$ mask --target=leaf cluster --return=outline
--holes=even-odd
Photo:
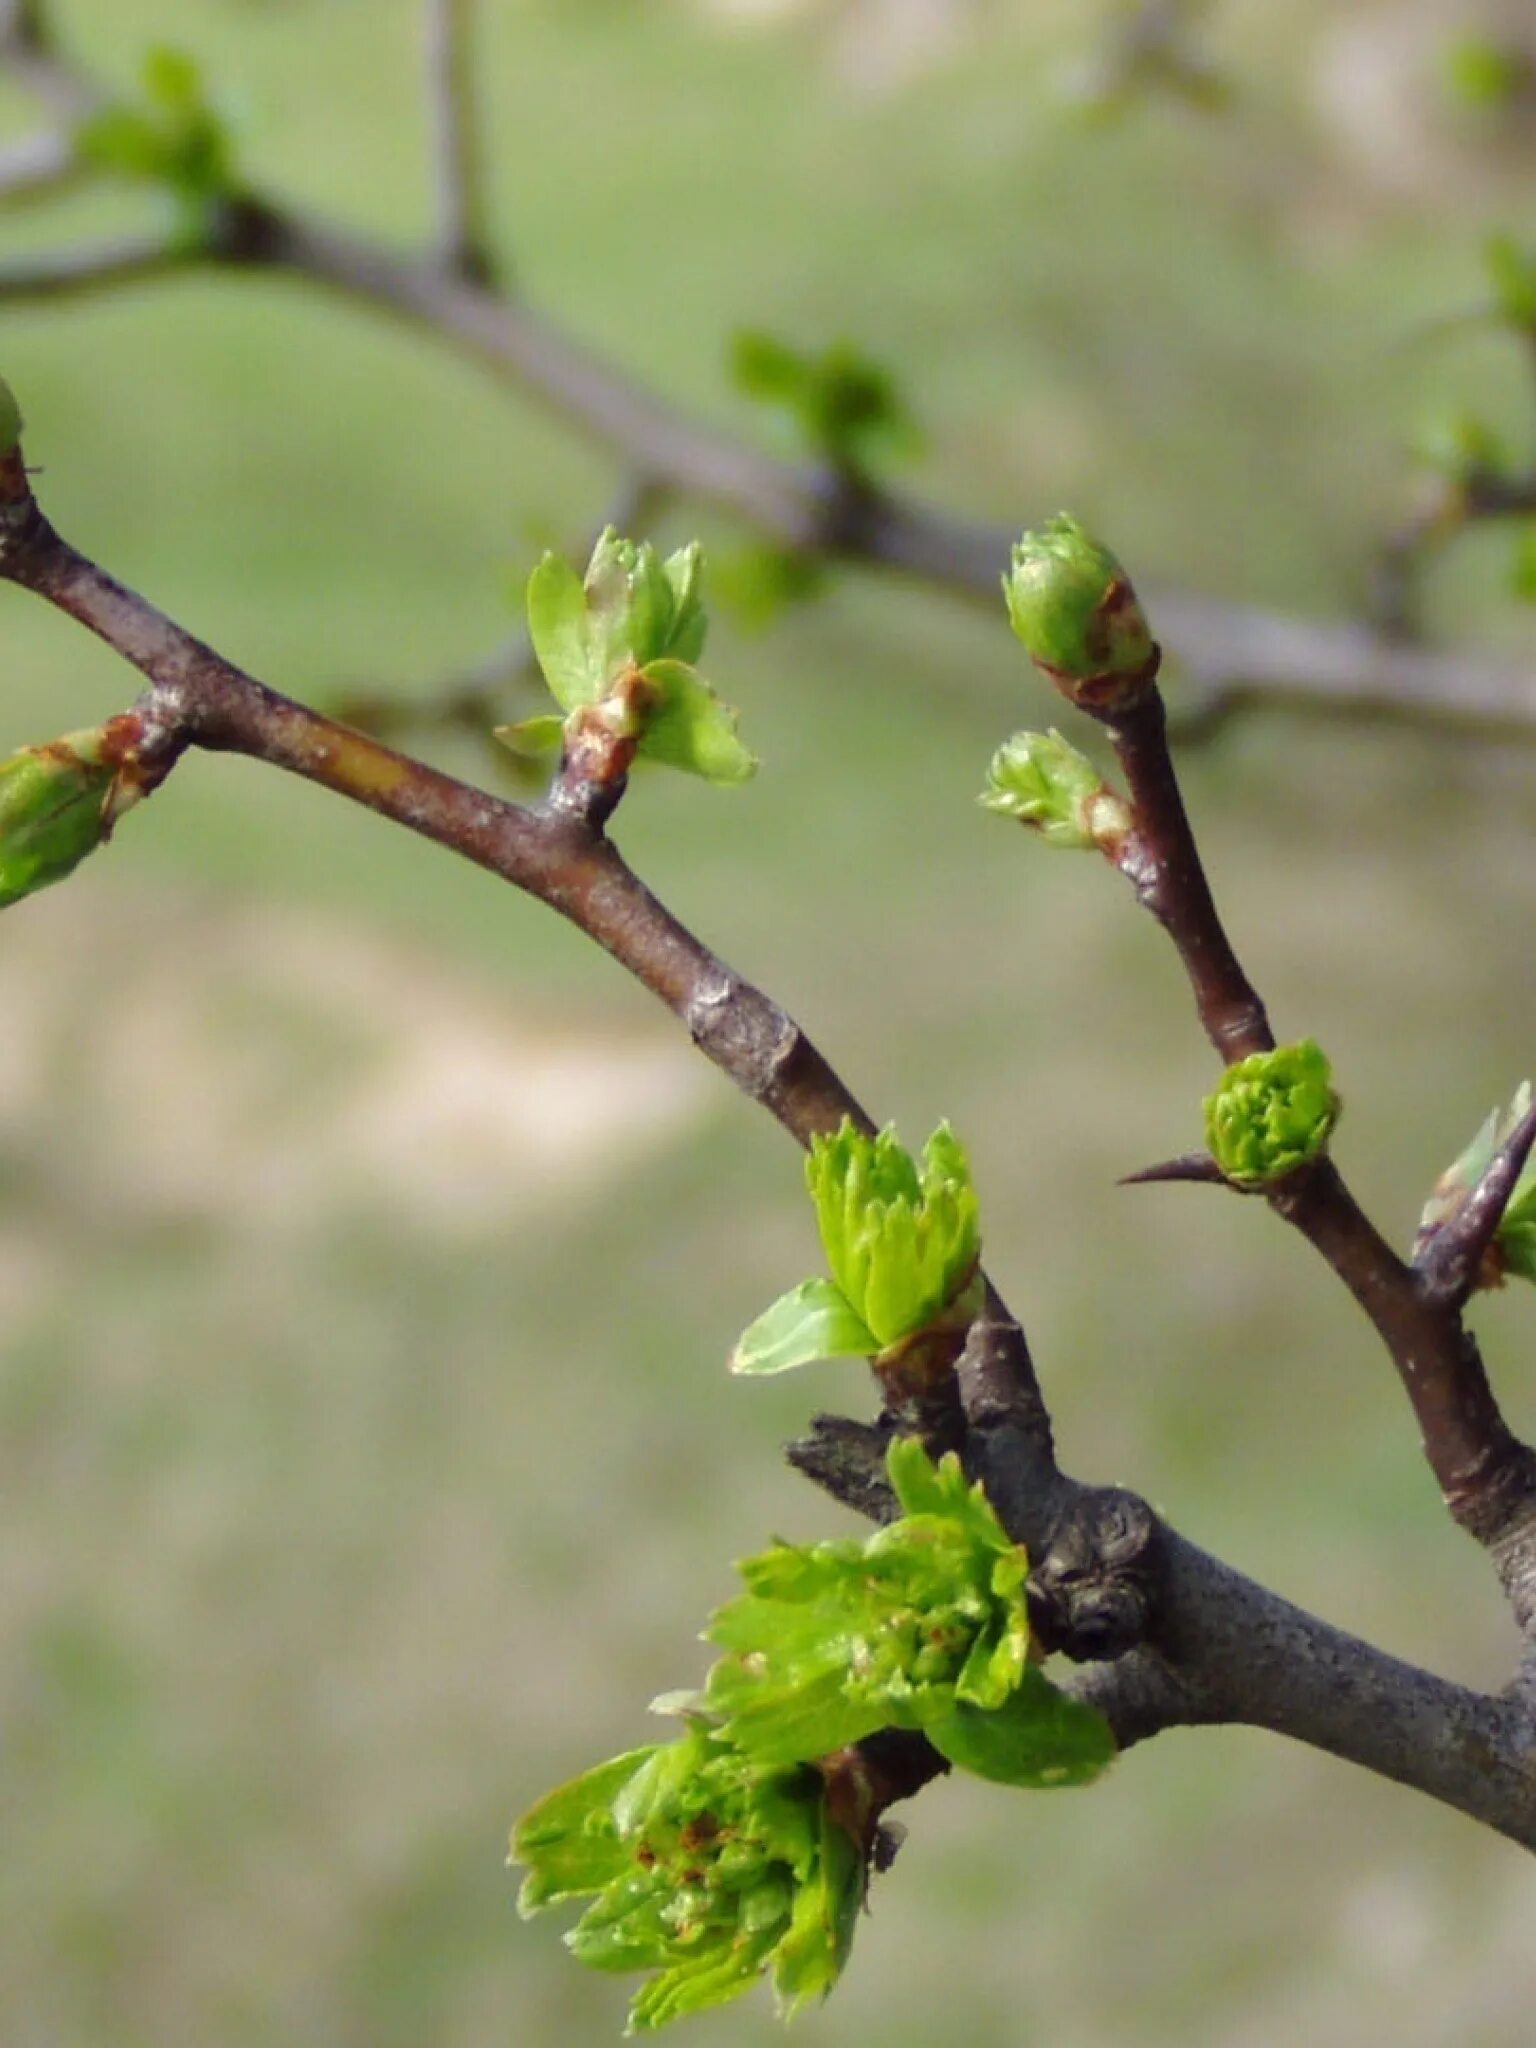
[[[805,351],[764,330],[740,330],[732,340],[731,371],[738,390],[788,416],[811,453],[851,475],[869,475],[883,462],[910,454],[918,440],[916,426],[891,370],[846,342],[836,342],[820,352]]]
[[[143,66],[141,98],[136,102],[120,101],[102,108],[80,125],[76,146],[81,161],[88,167],[165,188],[197,218],[208,204],[229,197],[239,188],[228,124],[208,98],[199,67],[185,51],[158,45],[149,52]]]
[[[722,785],[750,778],[757,764],[736,735],[736,713],[720,700],[696,668],[708,628],[702,593],[703,557],[697,541],[661,560],[651,543],[628,540],[609,528],[600,536],[583,580],[560,554],[547,553],[530,578],[526,600],[530,635],[542,675],[565,716],[544,715],[498,731],[498,737],[516,751],[538,753],[558,747],[572,726],[595,716],[616,738],[635,739],[638,754]]]
[[[712,1616],[705,1637],[729,1653],[712,1667],[699,1704],[720,1720],[723,1737],[763,1764],[783,1764],[839,1749],[887,1727],[922,1731],[951,1762],[1001,1782],[1032,1787],[1084,1782],[1102,1770],[1112,1751],[1104,1722],[1055,1691],[1035,1664],[1025,1596],[1028,1557],[1007,1536],[979,1485],[969,1486],[953,1453],[935,1466],[915,1438],[893,1442],[887,1467],[904,1515],[866,1539],[837,1539],[804,1548],[780,1542],[738,1566],[747,1591]]]
[[[593,1897],[566,1942],[580,1961],[601,1970],[655,1972],[632,2000],[629,2031],[640,2032],[736,1998],[767,1972],[786,2018],[830,1989],[845,1964],[864,1887],[865,1847],[833,1817],[823,1775],[811,1766],[764,1767],[694,1720],[678,1740],[620,1755],[549,1794],[520,1821],[512,1837],[512,1857],[529,1868],[518,1902],[524,1916],[571,1898]]]
[[[528,1868],[518,1904],[525,1916],[572,1898],[593,1899],[566,1940],[579,1960],[602,1970],[655,1972],[631,2006],[632,2032],[738,1997],[758,1975],[770,1975],[785,2015],[831,1989],[847,1958],[879,1818],[867,1767],[853,1744],[883,1728],[921,1730],[950,1762],[994,1781],[1031,1788],[1087,1783],[1114,1755],[1106,1722],[1050,1685],[1035,1660],[1025,1600],[1027,1554],[1009,1540],[980,1487],[968,1485],[952,1453],[936,1466],[916,1438],[892,1443],[887,1468],[904,1515],[872,1536],[799,1548],[780,1542],[739,1566],[747,1591],[712,1616],[705,1638],[724,1650],[699,1692],[665,1696],[653,1708],[683,1715],[688,1731],[674,1742],[629,1751],[547,1795],[514,1828],[511,1856]]]

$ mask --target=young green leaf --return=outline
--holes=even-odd
[[[743,1375],[771,1375],[820,1359],[873,1354],[880,1347],[831,1280],[814,1278],[784,1295],[759,1317],[740,1338],[730,1361],[730,1371]]]
[[[1031,1790],[1083,1785],[1098,1777],[1115,1758],[1115,1743],[1107,1723],[1099,1713],[1059,1692],[1035,1665],[1028,1666],[1015,1692],[999,1707],[986,1711],[961,1700],[950,1715],[927,1725],[928,1739],[957,1767],[994,1782]]]
[[[143,99],[107,106],[87,117],[76,131],[76,149],[82,162],[94,168],[165,186],[195,207],[235,192],[238,183],[227,125],[206,96],[198,66],[185,52],[162,46],[150,50],[143,65]]]
[[[835,343],[821,352],[801,351],[778,337],[759,330],[742,330],[732,340],[731,365],[734,381],[743,394],[779,409],[789,417],[812,452],[837,467],[856,474],[864,474],[880,462],[909,454],[919,439],[915,425],[890,370],[847,343]]]
[[[560,751],[566,723],[558,714],[540,714],[514,724],[495,728],[492,735],[512,753],[524,759],[538,759]]]
[[[1507,1111],[1492,1110],[1471,1142],[1439,1177],[1421,1215],[1415,1250],[1419,1253],[1458,1212],[1487,1171],[1498,1151],[1529,1112],[1533,1096],[1529,1080],[1520,1085]],[[1480,1285],[1497,1286],[1509,1275],[1536,1282],[1536,1160],[1534,1156],[1521,1172],[1500,1220]]]
[[[598,700],[607,681],[592,648],[585,588],[569,561],[552,551],[544,556],[530,576],[527,592],[527,619],[533,649],[552,695],[566,713]]]
[[[598,539],[584,581],[562,557],[548,553],[530,577],[527,598],[530,637],[546,682],[573,729],[579,722],[587,739],[604,736],[633,745],[631,751],[720,785],[739,783],[754,774],[757,763],[737,736],[737,716],[691,666],[703,647],[707,625],[702,599],[702,552],[695,542],[661,561],[650,544],[630,541],[609,528]],[[536,718],[499,731],[497,737],[518,752],[551,748],[556,721]]]
[[[644,715],[638,753],[720,785],[744,782],[756,772],[757,762],[737,738],[738,713],[719,698],[695,670],[676,658],[657,658],[638,672],[656,694],[653,704]]]

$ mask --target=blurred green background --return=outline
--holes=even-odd
[[[701,1669],[694,1632],[744,1550],[847,1524],[776,1461],[812,1406],[869,1403],[855,1370],[732,1385],[722,1363],[744,1321],[816,1262],[794,1153],[609,963],[535,904],[347,806],[245,763],[198,758],[69,886],[11,912],[0,956],[0,2030],[9,2048],[322,2042],[341,2048],[452,2048],[616,2038],[624,1990],[569,1963],[550,1924],[519,1925],[502,1856],[510,1818],[554,1781],[646,1736],[645,1700]],[[1136,574],[1283,608],[1345,614],[1409,485],[1404,450],[1427,406],[1468,402],[1523,430],[1527,365],[1486,329],[1424,330],[1479,297],[1482,233],[1532,220],[1536,129],[1474,118],[1445,91],[1446,42],[1492,6],[1230,1],[1196,26],[1232,94],[1212,113],[1157,90],[1092,123],[1066,90],[1118,13],[1080,0],[487,0],[481,66],[503,252],[532,300],[688,406],[769,439],[727,377],[727,337],[749,323],[813,347],[849,336],[892,364],[927,434],[913,489],[1018,525],[1067,504],[1105,529]],[[987,755],[1014,725],[1062,720],[993,613],[853,572],[761,634],[719,616],[709,662],[765,768],[730,796],[662,777],[636,784],[615,836],[672,907],[801,1017],[863,1098],[916,1137],[946,1114],[972,1144],[994,1274],[1029,1326],[1073,1471],[1137,1485],[1195,1538],[1328,1617],[1468,1682],[1502,1683],[1512,1644],[1491,1574],[1440,1511],[1389,1370],[1341,1289],[1261,1209],[1191,1189],[1117,1191],[1115,1175],[1193,1142],[1211,1066],[1169,949],[1098,862],[1058,859],[975,809]],[[930,1789],[833,2002],[801,2038],[926,2048],[1530,2044],[1536,1877],[1515,1850],[1411,1795],[1263,1734],[1165,1735],[1084,1795]],[[590,524],[618,480],[613,461],[422,339],[282,281],[194,278],[0,318],[47,507],[67,534],[228,654],[297,695],[419,690],[495,645],[535,550]],[[1189,797],[1230,926],[1283,1034],[1321,1037],[1348,1096],[1338,1156],[1399,1243],[1432,1176],[1530,1067],[1536,748],[1257,712],[1186,758]],[[70,46],[121,85],[157,38],[190,48],[239,115],[242,159],[277,191],[404,242],[430,221],[412,0],[79,0],[57,9]],[[120,709],[134,680],[69,623],[10,591],[2,611],[7,747]],[[1504,594],[1507,536],[1484,536],[1434,576],[1436,625],[1530,655],[1530,616]],[[1493,1298],[1475,1316],[1516,1426],[1536,1428],[1529,1299]],[[11,252],[153,213],[137,195],[72,200],[0,221]],[[696,2048],[779,2038],[762,1996],[689,2025]],[[684,507],[662,529],[735,550],[744,537]]]

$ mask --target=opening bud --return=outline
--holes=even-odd
[[[1226,1179],[1240,1186],[1259,1187],[1274,1183],[1320,1156],[1340,1113],[1340,1101],[1332,1086],[1330,1063],[1316,1043],[1309,1039],[1250,1056],[1230,1067],[1204,1105],[1208,1147]]]
[[[989,767],[987,785],[978,801],[988,810],[1015,819],[1039,833],[1048,845],[1072,849],[1098,848],[1112,858],[1132,827],[1130,807],[1102,779],[1093,763],[1053,729],[1049,733],[1021,732],[1014,735],[997,751]]]

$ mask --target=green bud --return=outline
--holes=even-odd
[[[887,1467],[904,1515],[866,1539],[836,1539],[805,1548],[779,1543],[738,1566],[748,1591],[714,1615],[705,1635],[728,1653],[711,1668],[699,1706],[722,1718],[721,1735],[764,1764],[783,1766],[840,1749],[886,1726],[922,1731],[956,1762],[1007,1783],[1035,1785],[1094,1775],[1113,1749],[1100,1718],[1064,1699],[1035,1668],[1026,1602],[1027,1555],[1007,1535],[979,1485],[969,1485],[953,1453],[934,1465],[918,1441],[907,1437],[892,1442]]]
[[[1331,1085],[1331,1065],[1316,1043],[1310,1039],[1250,1056],[1228,1068],[1215,1092],[1204,1103],[1209,1150],[1226,1178],[1240,1186],[1269,1185],[1319,1157],[1339,1116],[1340,1102]]]
[[[9,384],[0,378],[0,459],[14,454],[19,447],[23,428],[23,419],[19,405]]]
[[[822,1358],[865,1355],[883,1366],[894,1364],[912,1338],[968,1322],[979,1300],[979,1210],[965,1153],[945,1123],[934,1132],[924,1149],[920,1168],[889,1128],[871,1138],[846,1119],[835,1135],[812,1139],[806,1173],[832,1278],[808,1281],[781,1297],[745,1331],[731,1358],[733,1372],[754,1375],[778,1373]]]
[[[989,766],[987,787],[978,800],[985,808],[1034,828],[1049,846],[1077,849],[1096,847],[1111,855],[1131,830],[1132,816],[1126,803],[1104,783],[1093,763],[1053,729],[1049,733],[1019,732],[1003,744]]]
[[[1422,1212],[1415,1247],[1416,1255],[1454,1218],[1489,1168],[1495,1156],[1530,1110],[1532,1099],[1531,1083],[1522,1082],[1507,1111],[1492,1110],[1469,1145],[1440,1176]],[[1485,1267],[1481,1285],[1498,1285],[1510,1274],[1536,1283],[1536,1160],[1534,1156],[1525,1166],[1504,1209]]]
[[[144,782],[136,772],[130,746],[138,731],[138,721],[130,715],[40,746],[22,749],[0,763],[0,908],[67,877],[81,861],[109,838],[118,817],[144,793]]]
[[[578,1960],[603,1970],[655,1972],[632,2001],[629,2032],[640,2032],[738,1997],[761,1975],[770,1974],[785,2017],[831,1990],[846,1961],[863,1895],[873,1824],[871,1795],[843,1781],[861,1771],[856,1760],[830,1760],[826,1771],[800,1764],[781,1770],[747,1757],[700,1721],[691,1720],[688,1733],[671,1743],[628,1752],[548,1795],[519,1822],[512,1836],[512,1858],[529,1869],[518,1903],[523,1916],[572,1897],[594,1898],[566,1940]]]
[[[872,1138],[845,1119],[837,1134],[812,1139],[806,1170],[828,1266],[840,1292],[883,1350],[929,1326],[954,1305],[973,1278],[980,1251],[979,1209],[964,1150],[946,1124],[941,1124],[924,1146],[920,1164],[903,1148],[890,1126]]]
[[[1026,532],[1013,548],[1011,567],[1002,580],[1011,623],[1033,660],[1070,699],[1088,710],[1116,710],[1131,702],[1151,682],[1157,649],[1131,583],[1116,557],[1074,518],[1063,513],[1037,532]]]

